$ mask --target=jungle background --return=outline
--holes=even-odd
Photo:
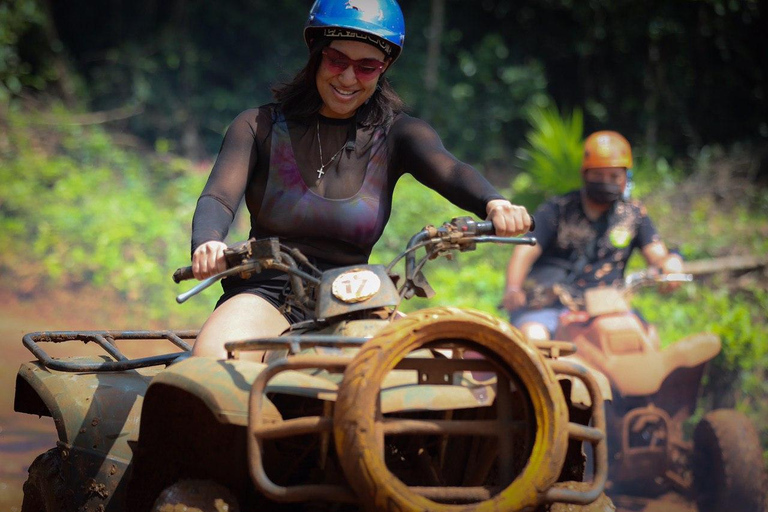
[[[188,264],[191,216],[229,122],[241,111],[270,101],[272,85],[290,79],[307,58],[301,32],[311,1],[177,0],[3,0],[0,4],[0,286],[3,298],[31,316],[52,300],[61,318],[102,320],[101,328],[198,328],[218,296],[217,288],[180,307],[173,297],[183,289],[169,279],[175,268]],[[456,156],[473,164],[512,199],[533,210],[546,197],[578,186],[582,139],[593,130],[614,128],[631,140],[635,156],[633,196],[644,200],[664,240],[688,261],[727,257],[764,260],[768,241],[768,6],[757,0],[630,1],[626,0],[401,0],[408,30],[404,54],[387,74],[413,114],[430,121]],[[735,271],[723,266],[668,296],[649,289],[635,296],[634,305],[659,328],[665,344],[697,331],[713,331],[721,337],[724,348],[709,370],[701,407],[732,406],[746,412],[758,426],[768,462],[768,336],[766,270],[759,264]],[[474,307],[498,315],[509,248],[485,247],[433,265],[426,272],[438,296],[428,303]],[[465,214],[408,178],[398,185],[392,219],[372,258],[387,263],[421,227]],[[228,241],[247,238],[247,221],[239,215]],[[426,306],[424,302],[411,301],[405,311]]]

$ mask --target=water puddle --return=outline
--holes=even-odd
[[[47,417],[39,418],[35,416],[13,413],[0,415],[0,511],[16,512],[20,511],[23,495],[23,484],[26,480],[29,466],[38,455],[55,446],[57,437],[53,420]]]

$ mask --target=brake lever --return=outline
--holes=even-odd
[[[188,291],[181,294],[176,297],[176,302],[182,304],[190,298],[198,294],[219,280],[233,275],[238,274],[252,270],[259,266],[259,262],[251,262],[233,267],[222,272],[214,275],[202,281]]]
[[[180,304],[186,302],[190,298],[199,293],[213,284],[219,279],[218,275],[207,278],[202,281],[189,290],[180,294],[176,298],[176,302]]]

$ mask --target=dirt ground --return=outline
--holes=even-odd
[[[20,364],[34,357],[22,345],[22,337],[25,333],[48,330],[147,329],[148,326],[130,325],[130,320],[115,312],[116,308],[111,311],[104,311],[102,298],[92,296],[87,300],[74,301],[65,295],[40,299],[21,300],[10,290],[0,287],[0,348],[4,356],[0,359],[0,388],[7,391],[0,394],[0,512],[17,512],[21,510],[23,484],[27,477],[27,471],[34,458],[55,445],[56,437],[53,421],[48,417],[38,417],[13,412],[13,401],[16,374]],[[653,500],[623,496],[612,496],[619,512],[695,512],[695,506],[676,494],[669,494]],[[151,355],[145,350],[120,347],[130,356]],[[79,354],[89,353],[89,347],[78,347]],[[77,309],[70,306],[78,303]],[[153,349],[150,353],[157,353],[157,349]]]
[[[16,373],[21,362],[30,359],[31,355],[21,344],[22,335],[27,332],[58,328],[60,323],[65,323],[74,328],[77,321],[70,317],[74,323],[64,320],[57,314],[36,313],[34,304],[19,303],[12,294],[4,290],[0,294],[0,302],[4,305],[0,310],[0,348],[4,356],[0,361],[0,389],[7,390],[0,394],[0,510],[12,512],[20,511],[22,496],[22,486],[26,478],[26,471],[35,456],[54,446],[56,440],[55,429],[51,419],[13,413],[13,402]]]

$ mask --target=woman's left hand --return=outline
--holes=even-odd
[[[530,231],[531,223],[531,217],[524,206],[514,205],[507,200],[501,199],[488,201],[486,208],[487,216],[486,220],[492,221],[497,235],[503,237],[518,236],[526,234]]]

